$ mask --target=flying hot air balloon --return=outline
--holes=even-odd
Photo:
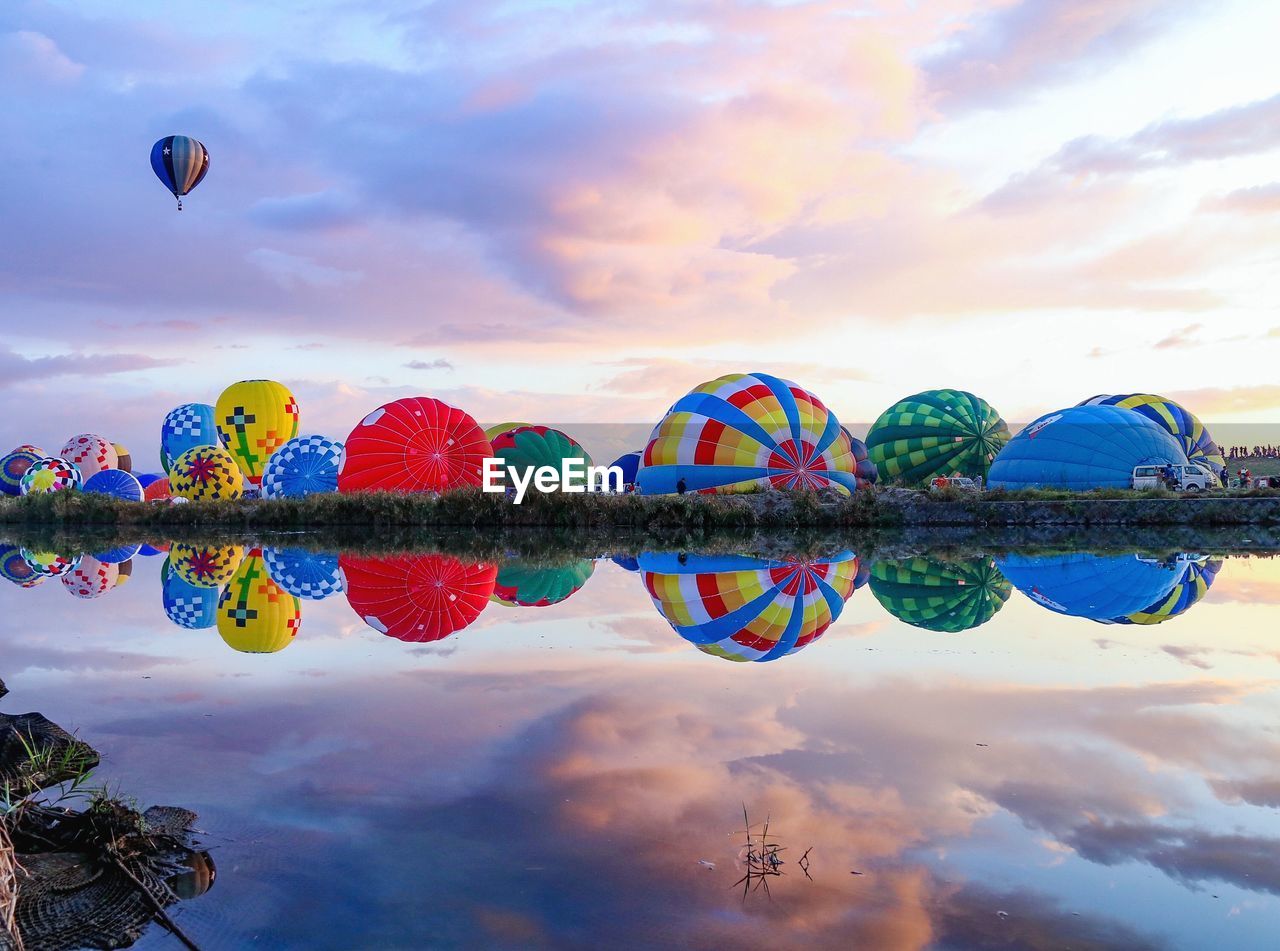
[[[1204,464],[1220,476],[1226,470],[1226,461],[1221,449],[1212,438],[1202,422],[1191,412],[1176,402],[1163,397],[1150,394],[1129,394],[1125,395],[1100,395],[1091,398],[1078,405],[1110,405],[1133,410],[1156,423],[1178,439],[1191,462]]]
[[[182,197],[186,195],[202,181],[207,173],[209,164],[209,155],[204,145],[196,139],[181,135],[169,135],[159,140],[153,145],[150,158],[153,171],[162,183],[176,198],[178,211],[182,211]]]
[[[296,437],[286,442],[272,454],[263,470],[261,488],[262,498],[301,497],[317,493],[336,492],[338,474],[343,452],[343,443],[325,437],[313,435]]]
[[[873,595],[890,614],[910,625],[937,632],[955,633],[975,628],[987,622],[1002,608],[1010,596],[1012,588],[990,558],[976,558],[958,562],[945,562],[919,556],[903,560],[879,560],[870,567],[870,585]]]
[[[374,490],[407,492],[444,491],[481,484],[483,460],[493,454],[491,444],[473,418],[461,410],[427,396],[396,400],[373,411],[357,425],[345,442],[345,461],[338,477],[339,492]]]
[[[993,460],[1010,438],[1007,424],[990,404],[971,393],[962,390],[941,389],[926,391],[904,398],[885,411],[870,428],[866,441],[869,457],[876,467],[881,481],[920,485],[936,477],[955,475],[985,478]]]
[[[301,608],[298,598],[283,591],[270,577],[266,570],[260,550],[253,549],[244,559],[219,597],[216,626],[224,641],[235,650],[246,653],[276,653],[293,643],[301,623]]]
[[[542,607],[557,604],[567,599],[583,587],[594,571],[594,560],[584,559],[567,565],[551,567],[538,566],[518,561],[507,562],[498,570],[491,600],[505,606],[530,607]]]
[[[166,416],[161,427],[161,456],[164,472],[169,474],[174,460],[188,450],[201,446],[216,446],[221,445],[215,421],[215,408],[209,404],[187,403],[174,408]]]
[[[859,560],[852,552],[845,551],[818,560],[768,559],[753,556],[645,553],[638,558],[643,583],[659,612],[678,634],[706,653],[734,661],[770,661],[797,652],[819,638],[839,616],[852,593]]]
[[[347,598],[351,607],[366,624],[385,635],[409,642],[429,642],[443,639],[468,626],[480,615],[494,590],[497,572],[496,565],[485,563],[466,563],[448,556],[430,554],[377,558],[366,558],[344,555],[339,558]]]
[[[21,495],[21,483],[22,477],[31,465],[48,456],[44,451],[32,445],[24,445],[16,448],[0,458],[0,493],[16,496]]]
[[[265,465],[274,452],[298,434],[299,408],[291,392],[279,382],[264,380],[251,380],[234,383],[220,394],[215,407],[215,420],[221,442],[242,470],[247,484],[259,487]]]
[[[642,494],[668,494],[683,491],[710,493],[752,492],[762,488],[815,489],[833,487],[848,495],[856,489],[855,463],[847,435],[838,420],[815,395],[790,382],[762,373],[727,375],[703,384],[675,403],[650,436],[637,478]]]

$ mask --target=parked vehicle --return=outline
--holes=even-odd
[[[1220,485],[1219,477],[1207,468],[1196,464],[1178,464],[1176,465],[1144,465],[1134,467],[1131,484],[1134,489],[1148,489],[1166,487],[1183,492],[1200,492]],[[1171,469],[1173,484],[1168,485],[1167,474]]]
[[[930,484],[931,491],[939,491],[945,488],[953,488],[968,491],[980,491],[982,487],[979,481],[969,477],[957,476],[935,477]]]

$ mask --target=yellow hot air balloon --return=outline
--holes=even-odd
[[[183,452],[173,463],[168,479],[170,496],[194,501],[223,500],[237,500],[243,496],[245,479],[238,464],[228,451],[218,446],[198,446]]]
[[[197,587],[214,588],[224,585],[233,577],[244,556],[244,549],[237,545],[195,545],[175,542],[170,549],[169,562],[174,572],[184,581]]]
[[[251,653],[273,653],[282,650],[291,643],[301,623],[301,612],[299,599],[280,588],[269,576],[260,549],[253,549],[241,564],[219,598],[216,626],[224,641],[236,651]]]
[[[484,430],[486,438],[491,442],[498,436],[502,434],[518,428],[527,428],[533,424],[522,422],[504,422],[489,427]]]
[[[132,462],[131,455],[128,449],[119,443],[114,443],[113,446],[117,454],[118,462],[118,468],[126,472],[132,472]]]
[[[269,458],[281,445],[298,434],[299,422],[298,405],[291,392],[279,382],[264,380],[252,380],[235,383],[222,392],[215,405],[215,420],[221,443],[233,456],[248,482],[255,486],[260,485],[263,470]]]

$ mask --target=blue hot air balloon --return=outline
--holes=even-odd
[[[613,461],[610,466],[621,470],[624,489],[629,489],[635,485],[642,457],[642,453],[638,450],[624,454]]]
[[[176,197],[178,210],[182,209],[182,197],[186,195],[202,181],[208,171],[209,157],[206,147],[198,140],[182,135],[169,135],[157,141],[151,151],[151,165],[157,177]]]
[[[316,493],[336,492],[338,473],[343,453],[343,443],[326,437],[312,435],[295,437],[287,441],[272,454],[262,471],[261,492],[262,498],[301,497]]]
[[[286,593],[302,599],[321,600],[344,590],[337,555],[316,553],[297,548],[263,548],[262,554],[266,570],[270,578]]]
[[[1083,553],[1065,555],[1031,556],[1012,554],[995,560],[1005,578],[1035,602],[1056,613],[1106,622],[1144,612],[1152,606],[1162,603],[1184,576],[1183,566],[1139,557],[1134,554],[1103,556]]]
[[[161,570],[162,588],[162,599],[165,613],[174,624],[187,629],[204,629],[213,627],[216,622],[220,588],[196,586],[187,581],[171,568],[170,561],[166,558]]]
[[[143,500],[143,487],[133,475],[120,469],[103,469],[91,476],[83,484],[82,491],[86,493],[96,493],[127,501],[139,502]]]
[[[1025,428],[999,452],[989,471],[989,487],[1013,490],[1028,488],[1059,488],[1082,491],[1104,488],[1131,488],[1134,466],[1188,463],[1182,444],[1160,425],[1132,410],[1108,405],[1081,405],[1046,414]]]
[[[169,473],[175,460],[188,450],[198,447],[221,445],[216,426],[214,406],[208,404],[188,403],[176,407],[167,414],[162,425],[161,438],[161,456],[165,474]]]

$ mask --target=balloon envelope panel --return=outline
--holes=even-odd
[[[169,495],[194,501],[211,500],[237,500],[244,494],[244,479],[240,467],[226,450],[216,446],[200,446],[187,451],[176,459],[169,475]]]
[[[82,483],[82,475],[77,466],[67,460],[57,457],[45,457],[30,465],[21,478],[20,487],[21,495],[40,494],[79,488]]]
[[[286,592],[305,600],[322,600],[343,590],[341,574],[338,557],[332,554],[311,552],[297,548],[263,548],[263,558],[269,575]]]
[[[294,396],[282,383],[266,380],[251,380],[234,383],[220,394],[215,407],[215,419],[221,443],[232,455],[249,484],[259,485],[266,462],[277,449],[297,435],[300,412]]]
[[[337,478],[343,450],[343,443],[325,437],[312,435],[292,438],[274,452],[263,471],[261,493],[263,498],[288,497],[303,497],[311,494],[337,491]]]
[[[1060,614],[1105,621],[1140,612],[1166,598],[1179,581],[1180,573],[1175,565],[1140,558],[1132,554],[1105,556],[1077,553],[1068,555],[1033,556],[1012,554],[996,560],[1000,571],[1012,584],[1038,604]]]
[[[492,600],[505,606],[538,607],[553,605],[565,600],[582,588],[593,573],[595,561],[584,559],[569,565],[550,567],[542,567],[516,561],[505,564],[498,570]]]
[[[185,196],[203,180],[209,168],[209,157],[206,147],[196,139],[183,135],[168,135],[155,142],[150,153],[150,160],[153,171],[162,184],[177,198]]]
[[[1115,619],[1119,624],[1152,625],[1162,623],[1186,612],[1203,598],[1208,591],[1222,565],[1221,560],[1212,560],[1204,557],[1184,556],[1178,560],[1178,579],[1171,590],[1161,599],[1149,605],[1141,611]]]
[[[189,629],[206,629],[214,626],[217,619],[217,607],[221,592],[219,587],[194,585],[184,579],[172,567],[167,558],[161,570],[162,602],[166,615],[175,625]]]
[[[100,471],[87,479],[83,485],[83,492],[100,494],[125,501],[141,502],[144,497],[144,491],[138,480],[131,474],[121,469],[111,469]]]
[[[702,385],[675,403],[652,433],[636,479],[643,494],[667,494],[684,490],[708,493],[747,492],[770,488],[834,488],[849,494],[858,486],[850,441],[838,420],[814,394],[788,381],[761,373],[727,375]]]
[[[73,464],[79,469],[82,479],[87,479],[101,470],[118,468],[118,456],[113,444],[100,436],[92,434],[82,434],[71,438],[63,447],[58,456]]]
[[[1226,468],[1226,461],[1221,449],[1212,438],[1205,426],[1195,415],[1175,401],[1151,394],[1127,394],[1123,395],[1102,395],[1094,397],[1079,405],[1112,405],[1130,409],[1152,420],[1179,440],[1190,461],[1204,464],[1220,475]]]
[[[234,574],[244,556],[244,549],[237,545],[225,545],[173,543],[169,555],[169,562],[173,571],[190,584],[201,587],[219,587],[227,583]]]
[[[542,426],[527,426],[510,430],[492,438],[492,455],[502,460],[505,467],[516,472],[521,480],[526,479],[528,471],[547,466],[561,472],[563,463],[568,460],[580,460],[582,477],[573,479],[571,484],[585,486],[585,467],[593,465],[591,457],[576,440],[561,431]]]
[[[745,556],[678,555],[670,553],[644,553],[638,559],[642,580],[656,608],[679,635],[708,653],[735,661],[768,661],[794,653],[820,637],[839,616],[853,589],[859,558],[847,551],[819,561],[774,560]]]
[[[881,560],[872,565],[870,571],[870,586],[875,597],[888,612],[906,623],[928,630],[951,633],[969,630],[984,624],[1000,610],[1009,598],[1012,588],[990,558],[973,559],[962,562],[944,562],[920,556],[902,560]]]
[[[119,569],[116,564],[105,563],[92,556],[83,556],[75,568],[61,575],[61,582],[74,597],[87,600],[98,598],[114,587],[119,576]]]
[[[218,446],[220,442],[215,423],[215,408],[210,404],[188,403],[175,408],[166,415],[161,432],[161,456],[164,472],[169,473],[175,460],[186,451],[201,446]]]
[[[881,414],[868,433],[866,444],[871,462],[875,465],[882,480],[917,485],[939,476],[954,475],[985,477],[993,460],[1010,438],[1008,426],[992,406],[974,394],[962,390],[941,389],[925,391],[905,398]]]
[[[1185,464],[1188,460],[1179,442],[1160,426],[1136,412],[1118,407],[1097,405],[1073,407],[1047,414],[1026,427],[1003,449],[990,470],[989,487],[1013,490],[1025,488],[1059,488],[1082,491],[1104,488],[1131,488],[1133,468],[1140,465]]]
[[[483,610],[494,590],[497,572],[496,565],[485,563],[470,564],[442,555],[415,555],[386,558],[366,558],[342,555],[340,561],[348,602],[360,618],[371,627],[388,636],[411,642],[427,642],[443,639],[473,623]]]
[[[339,491],[381,490],[406,492],[443,491],[469,486],[481,486],[483,460],[493,454],[491,444],[473,418],[461,410],[437,400],[425,397],[412,397],[395,401],[378,408],[363,419],[345,441],[345,458],[338,480]]]
[[[23,558],[34,573],[46,577],[59,577],[74,569],[79,563],[81,559],[80,555],[69,556],[54,552],[31,550],[24,548],[21,551]]]
[[[216,626],[224,641],[235,650],[246,653],[275,653],[290,645],[301,626],[301,608],[298,598],[283,591],[269,576],[260,552],[254,549],[242,562],[219,597]]]
[[[21,479],[30,466],[46,457],[46,453],[34,446],[26,445],[15,448],[0,459],[0,492],[13,496],[21,495]]]
[[[104,563],[119,564],[128,561],[140,552],[140,546],[134,545],[125,545],[93,554],[96,559]]]
[[[0,544],[0,577],[20,586],[31,586],[42,581],[43,577],[33,569],[31,565],[23,556],[22,550],[17,546]]]

